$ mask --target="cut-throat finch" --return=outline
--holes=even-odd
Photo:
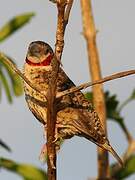
[[[60,98],[57,105],[56,131],[55,135],[56,143],[63,139],[68,139],[76,135],[82,137],[84,137],[90,141],[91,141],[100,147],[110,152],[118,161],[122,166],[123,164],[121,159],[114,150],[110,144],[107,138],[101,122],[98,115],[94,109],[91,102],[86,99],[81,91],[76,91],[76,92],[66,95]],[[47,43],[40,41],[35,41],[30,44],[28,50],[24,66],[24,74],[30,82],[34,85],[38,86],[41,91],[48,92],[49,81],[52,71],[52,63],[55,57],[52,49]],[[46,127],[47,119],[47,108],[46,104],[47,101],[44,95],[33,89],[26,83],[24,82],[25,95],[28,106],[30,110],[38,120],[42,123],[44,127]],[[55,91],[60,92],[75,86],[75,84],[71,81],[61,67],[59,70],[57,81],[57,87]]]

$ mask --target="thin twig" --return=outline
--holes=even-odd
[[[7,150],[7,151],[11,152],[11,148],[4,142],[0,139],[0,146],[1,146]]]
[[[68,0],[68,3],[65,11],[64,20],[64,29],[65,29],[68,23],[70,13],[73,3],[74,0]]]
[[[65,21],[64,20],[65,12],[66,4],[66,0],[64,1],[65,0],[61,0],[58,4],[57,2],[58,16],[57,28],[56,35],[56,40],[55,49],[55,53],[56,59],[60,62],[63,50],[64,44],[64,35],[65,29],[64,25]]]
[[[135,153],[135,139],[132,138],[130,141],[127,149],[123,156],[123,160],[126,161],[127,161],[128,158]]]
[[[133,139],[133,138],[130,132],[126,126],[124,121],[123,120],[121,124],[120,122],[120,125],[126,137],[129,144],[130,144]]]
[[[135,74],[135,70],[128,70],[130,71],[125,71],[117,73],[110,75],[98,80],[91,82],[84,83],[76,87],[71,88],[67,90],[57,93],[56,97],[59,98],[68,94],[78,91],[78,90],[82,90],[87,88],[91,86],[98,85],[96,84],[101,84],[109,81],[121,78],[131,75]]]
[[[129,144],[127,149],[125,150],[127,151],[123,154],[123,158],[122,158],[125,165],[126,163],[131,156],[135,153],[135,139],[132,139]],[[118,163],[116,163],[112,166],[111,173],[112,177],[115,177],[115,173],[116,175],[118,171],[121,170],[122,166],[121,168]]]
[[[76,87],[71,88],[67,90],[57,93],[56,98],[60,98],[61,97],[77,91],[80,90],[82,90],[95,85],[104,83],[110,81],[121,78],[131,75],[135,74],[135,70],[128,70],[130,71],[125,71],[113,74],[105,77],[99,80],[93,81],[95,82],[90,82],[84,83]],[[7,58],[4,54],[0,52],[0,57],[3,58],[5,63],[16,73],[32,88],[41,94],[45,96],[45,94],[44,90],[38,88],[40,87],[37,86],[32,84],[24,75],[16,66],[16,65]]]
[[[125,134],[128,141],[128,146],[122,157],[124,163],[125,165],[127,161],[135,152],[135,140],[125,125],[125,123],[123,122],[121,127],[122,127],[123,130]],[[112,177],[115,177],[115,174],[123,167],[120,167],[118,163],[115,163],[113,166],[111,171]]]
[[[123,108],[131,101],[132,101],[132,97],[128,97],[120,106],[119,105],[118,112],[122,111]]]
[[[27,76],[23,76],[25,75],[17,68],[15,64],[8,59],[4,54],[0,52],[0,56],[4,61],[4,63],[8,65],[11,69],[21,77],[30,87],[40,93],[45,96],[46,95],[42,92],[45,92],[41,89],[39,89],[39,87],[35,85],[32,84],[26,77]]]

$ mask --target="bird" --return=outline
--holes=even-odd
[[[84,94],[79,90],[78,91],[68,94],[59,98],[57,104],[56,103],[57,108],[55,137],[56,141],[54,142],[58,143],[62,140],[69,139],[74,136],[78,136],[83,137],[90,141],[94,143],[101,148],[110,152],[114,156],[121,166],[123,166],[123,161],[116,152],[111,145],[107,137],[104,129],[100,119],[91,102],[85,98]],[[49,81],[51,77],[52,71],[52,64],[54,60],[56,60],[53,50],[49,44],[45,42],[41,41],[34,41],[29,44],[24,65],[23,72],[24,76],[34,85],[35,83],[38,88],[47,94],[49,86]],[[46,130],[47,124],[47,100],[46,96],[31,87],[24,81],[24,86],[25,98],[28,106],[30,110],[39,122],[41,122]],[[56,93],[58,93],[71,88],[76,86],[70,79],[66,73],[64,72],[63,67],[60,67],[58,74],[56,88]]]

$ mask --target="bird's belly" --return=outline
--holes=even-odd
[[[47,120],[45,119],[47,119],[46,115],[47,117],[46,113],[47,115],[47,105],[45,96],[39,93],[31,88],[27,85],[26,84],[24,88],[25,94],[25,98],[27,103],[30,110],[34,115],[41,123],[45,125]]]
[[[47,110],[46,105],[42,106],[44,105],[40,105],[40,103],[36,103],[32,101],[29,99],[30,100],[26,100],[29,108],[30,110],[34,115],[41,123],[45,125],[47,121]]]

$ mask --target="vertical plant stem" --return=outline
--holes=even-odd
[[[62,54],[64,43],[64,20],[65,4],[59,3],[61,4],[57,4],[58,14],[57,26],[56,37],[56,44],[55,53],[55,57],[53,61],[52,68],[52,74],[51,79],[49,84],[49,88],[47,96],[48,97],[47,102],[48,102],[47,105],[47,144],[48,162],[47,160],[48,168],[48,180],[55,180],[57,179],[56,170],[56,150],[54,141],[55,133],[56,115],[57,115],[56,110],[56,88],[58,74],[60,62]]]
[[[130,144],[131,141],[132,143],[133,138],[130,132],[126,126],[124,121],[122,121],[120,125],[122,129],[123,130],[129,144]]]
[[[55,57],[52,62],[52,72],[51,77],[49,81],[49,89],[47,95],[47,151],[48,157],[47,161],[48,169],[48,180],[55,180],[57,179],[56,170],[57,170],[56,165],[56,150],[54,140],[55,142],[55,131],[56,117],[57,113],[56,100],[56,90],[57,80],[59,68],[59,63]]]
[[[69,16],[73,1],[71,0],[69,0],[69,2],[68,4],[66,0],[59,0],[57,3],[58,16],[57,17],[57,23],[56,38],[55,53],[54,58],[52,62],[52,71],[51,78],[49,81],[49,85],[47,97],[47,149],[48,159],[47,163],[48,167],[48,180],[55,180],[57,179],[56,172],[56,150],[54,141],[55,139],[55,128],[57,112],[56,101],[56,94],[57,80],[61,58],[63,50],[64,44],[64,34],[66,26],[67,25]],[[67,4],[67,11],[65,10],[66,6]],[[66,20],[65,18],[66,16]]]
[[[63,50],[64,44],[64,31],[65,33],[64,19],[65,9],[66,3],[57,3],[58,15],[57,27],[56,36],[56,40],[55,51],[56,59],[60,62]]]
[[[47,96],[47,147],[48,159],[47,163],[48,167],[48,180],[55,180],[57,179],[56,170],[56,150],[54,141],[55,137],[55,133],[56,115],[56,97],[56,87],[58,74],[60,62],[62,54],[64,43],[64,25],[63,27],[64,21],[64,16],[65,6],[60,4],[57,4],[58,12],[57,28],[56,35],[56,41],[55,56],[52,62],[53,62],[52,67],[52,71],[51,78],[49,82],[49,88]]]
[[[83,23],[83,28],[84,36],[86,40],[88,53],[89,67],[92,80],[93,82],[102,78],[101,75],[100,65],[98,51],[96,43],[96,31],[93,17],[92,10],[91,1],[89,0],[81,0],[82,15]],[[106,127],[106,112],[105,105],[104,94],[103,89],[101,84],[100,84],[92,87],[93,92],[94,104],[96,110],[100,118],[102,124],[107,134]],[[98,149],[98,179],[104,179],[109,178],[110,174],[109,171],[108,152],[99,148]]]
[[[48,180],[56,180],[56,156],[55,143],[53,143],[55,134],[55,128],[56,116],[55,97],[54,99],[55,95],[55,86],[50,84],[49,89],[47,96],[48,97],[47,100],[47,152],[48,156],[47,160],[48,170],[47,169],[48,176]],[[52,82],[55,80],[50,81]]]

